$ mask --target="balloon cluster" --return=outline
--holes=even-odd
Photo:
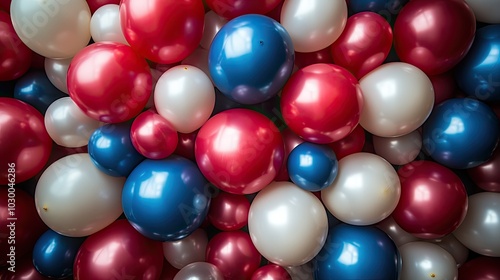
[[[151,280],[224,279],[278,280],[339,279],[500,279],[500,97],[500,1],[486,0],[255,0],[0,0],[0,279],[147,279]]]

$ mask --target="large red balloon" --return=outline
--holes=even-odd
[[[334,63],[347,69],[359,79],[382,64],[389,54],[393,40],[392,28],[385,18],[378,14],[373,12],[363,12],[352,15],[348,18],[344,30],[340,36],[331,46],[331,51]]]
[[[328,144],[333,150],[336,154],[337,160],[339,160],[348,155],[355,153],[361,152],[365,144],[366,137],[365,136],[365,131],[361,125],[358,125],[350,134],[340,140],[336,141],[332,143]]]
[[[275,177],[275,181],[289,181],[290,179],[287,164],[288,158],[291,152],[295,147],[304,142],[304,139],[301,138],[293,132],[287,127],[281,132],[285,146],[284,153],[284,158],[283,163],[279,172],[276,178]]]
[[[486,191],[495,192],[500,192],[500,148],[497,147],[492,157],[486,162],[476,167],[467,170],[469,176],[474,182],[478,187]]]
[[[73,270],[74,280],[84,280],[91,279],[95,280],[122,279],[138,279],[159,280],[161,275],[164,258],[162,244],[163,243],[146,238],[132,227],[127,220],[121,219],[116,221],[102,230],[90,236],[84,241],[79,250],[75,259]]]
[[[275,264],[269,264],[261,267],[253,273],[251,280],[292,280],[292,279],[289,273],[282,267]]]
[[[349,71],[339,66],[331,64],[314,64],[298,70],[287,82],[282,92],[281,107],[283,118],[292,131],[309,142],[324,144],[340,140],[352,132],[359,122],[363,100],[358,81]]]
[[[467,212],[468,205],[467,192],[460,178],[449,169],[439,164],[429,161],[415,161],[404,166],[398,170],[398,175],[401,182],[401,196],[398,204],[392,215],[397,224],[404,230],[419,238],[430,239],[435,239],[440,238],[454,231],[463,221]]]
[[[68,70],[67,79],[68,88],[70,96],[82,111],[92,118],[108,123],[117,123],[126,121],[138,115],[146,105],[152,92],[152,77],[148,63],[128,46],[118,43],[106,42],[92,44],[79,52],[72,60]]]
[[[150,0],[146,1],[122,0],[120,6],[120,17],[121,25],[125,38],[132,48],[145,58],[158,63],[167,64],[178,62],[184,59],[197,48],[201,40],[203,34],[204,20],[204,7],[202,1],[186,0]]]
[[[258,112],[247,109],[231,109],[219,113],[208,120],[199,131],[195,143],[195,157],[199,167],[204,176],[217,187],[224,191],[235,194],[251,194],[259,191],[273,181],[282,165],[284,154],[284,146],[282,137],[278,129],[271,120]]]
[[[497,258],[481,256],[468,261],[458,268],[458,280],[500,280],[500,258]]]
[[[248,215],[250,207],[250,203],[244,195],[237,195],[224,192],[219,192],[216,196],[212,198],[208,214],[208,218],[211,224],[219,230],[226,231],[238,230],[247,225],[248,221]]]
[[[420,0],[418,1],[410,1],[401,10],[395,22],[394,29],[394,37],[395,49],[400,60],[411,64],[419,68],[429,75],[435,75],[443,73],[451,69],[460,61],[464,58],[471,46],[475,35],[476,23],[474,13],[464,0]]]
[[[28,71],[32,58],[32,52],[21,40],[15,31],[9,14],[0,10],[0,81],[14,80],[18,78]]]
[[[246,0],[206,0],[206,2],[211,9],[216,13],[221,16],[227,19],[232,19],[239,16],[246,14],[266,14],[270,12],[280,4],[284,0],[254,0],[250,1]]]

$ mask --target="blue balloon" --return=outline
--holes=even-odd
[[[348,0],[348,7],[350,14],[354,14],[362,12],[373,12],[377,13],[386,18],[388,22],[393,23],[395,22],[395,19],[403,7],[409,0]]]
[[[303,142],[294,148],[290,153],[287,163],[288,172],[291,180],[298,186],[303,189],[310,191],[319,191],[327,187],[332,184],[336,177],[338,172],[338,162],[334,151],[329,147],[325,145],[314,144],[307,142]]]
[[[43,71],[32,71],[34,72],[29,72],[21,77],[17,82],[14,89],[14,97],[31,105],[43,114],[44,114],[49,106],[56,100],[63,97],[67,97],[68,95],[56,88],[50,81]]]
[[[134,147],[131,141],[130,134],[131,122],[125,122],[127,123],[113,124],[108,124],[101,127],[94,131],[89,140],[88,145],[88,152],[93,162],[99,170],[111,176],[120,177],[127,177],[137,165],[145,159]]]
[[[455,69],[455,75],[458,86],[469,96],[485,101],[500,101],[500,24],[491,25],[478,29],[472,46],[466,56]]]
[[[491,108],[482,102],[471,98],[456,98],[447,100],[435,107],[433,111],[424,124],[422,133],[424,150],[428,155],[437,162],[450,168],[459,169],[464,169],[473,167],[485,162],[491,157],[497,145],[499,138],[499,120]]]
[[[376,227],[368,226],[356,226],[345,224],[340,224],[332,228],[330,228],[325,245],[313,261],[314,269],[314,276],[316,280],[357,280],[361,279],[382,280],[394,280],[398,279],[401,268],[401,259],[397,247],[390,237],[384,232]]]
[[[54,231],[49,229],[39,237],[33,249],[33,265],[42,275],[53,278],[60,279],[73,275],[73,266],[76,255],[81,245],[85,239],[85,237],[80,237],[80,238],[64,236],[59,234]]]
[[[209,71],[215,85],[224,95],[241,104],[255,104],[263,102],[276,95],[284,85],[292,73],[295,56],[291,37],[283,27],[276,21],[266,16],[253,14],[249,14],[235,18],[224,25],[214,38],[209,51]]]
[[[159,160],[146,159],[134,169],[127,179],[122,193],[122,204],[125,216],[134,227],[145,236],[152,239],[162,241],[172,241],[181,239],[189,235],[199,227],[206,217],[210,202],[209,185],[195,163],[182,157],[173,155],[165,159]]]

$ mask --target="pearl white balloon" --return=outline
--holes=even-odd
[[[209,54],[208,50],[201,48],[197,48],[196,50],[191,53],[188,57],[181,62],[184,65],[191,65],[196,67],[203,71],[210,79],[213,82],[210,75],[208,64],[208,60]]]
[[[411,242],[403,245],[399,248],[402,260],[402,268],[400,274],[400,280],[413,280],[418,279],[441,280],[456,280],[458,276],[458,269],[453,256],[444,249],[437,245],[428,242],[419,241],[415,242]]]
[[[418,241],[419,239],[411,234],[403,230],[395,221],[392,216],[388,217],[382,221],[376,224],[376,228],[377,227],[385,232],[394,242],[397,247],[399,247],[407,243],[415,241]]]
[[[74,56],[89,43],[91,37],[90,32],[90,25],[91,13],[88,5],[85,0],[19,0],[12,1],[10,10],[12,22],[15,30],[19,37],[30,49],[43,56],[49,58],[69,58]]]
[[[339,161],[338,174],[334,182],[329,186],[321,191],[321,197],[324,204],[332,215],[343,222],[354,225],[369,225],[377,223],[388,217],[397,206],[401,193],[401,186],[398,175],[392,166],[385,160],[378,155],[367,153],[354,153],[343,158]]]
[[[451,254],[454,258],[456,262],[458,267],[465,263],[467,261],[469,254],[469,249],[464,246],[453,234],[450,234],[446,236],[439,240],[434,240],[430,241],[438,245],[444,249]]]
[[[283,5],[281,12],[280,19],[281,24],[287,31],[291,37],[295,51],[300,52],[314,52],[325,48],[329,46],[338,39],[345,27],[348,15],[347,5],[345,0],[286,0]]]
[[[166,71],[159,79],[155,87],[154,94],[154,102],[157,112],[172,124],[178,132],[185,133],[190,133],[201,127],[209,118],[214,108],[215,102],[215,90],[211,81],[203,71],[196,67],[189,65],[178,65]]]
[[[422,138],[418,130],[409,133],[402,136],[396,137],[385,137],[373,136],[373,143],[374,149],[377,154],[385,159],[389,162],[394,165],[404,165],[411,162],[416,159],[420,152],[422,147]]]
[[[37,211],[43,222],[51,229],[63,235],[73,237],[81,237],[90,235],[108,226],[122,214],[121,196],[122,190],[126,178],[109,176],[97,169],[86,152],[64,157],[51,164],[42,174],[37,184],[34,197]]]
[[[476,20],[484,23],[495,24],[500,24],[500,1],[496,0],[464,0],[468,4],[475,14]]]
[[[205,14],[203,35],[201,40],[200,45],[203,49],[209,50],[212,42],[215,36],[223,26],[227,23],[226,19],[216,14],[214,11],[210,10]]]
[[[430,114],[434,104],[434,92],[432,84],[427,75],[415,66],[401,62],[392,62],[380,66],[364,76],[360,81],[360,85],[364,99],[364,104],[361,114],[360,123],[364,129],[376,136],[385,137],[395,137],[405,135],[419,128],[425,121]]]
[[[175,241],[167,242],[163,242],[163,249],[165,258],[174,268],[181,269],[187,265],[196,262],[205,262],[205,258],[206,248],[208,243],[208,239],[207,235],[203,229],[198,229],[188,236],[182,239]]]
[[[67,74],[69,66],[71,62],[72,58],[62,59],[55,59],[45,58],[44,62],[44,66],[45,72],[48,78],[55,87],[64,93],[69,94],[67,83]]]
[[[90,30],[92,38],[96,42],[108,41],[120,43],[128,45],[128,43],[125,38],[122,31],[120,23],[119,9],[119,5],[115,4],[107,4],[98,8],[94,13],[91,18],[90,25]]]
[[[290,266],[284,267],[291,277],[292,280],[314,280],[314,270],[313,266],[311,262],[306,263],[300,266]]]
[[[204,262],[196,262],[188,265],[183,268],[174,276],[173,280],[224,280],[222,272],[214,265],[210,263]]]
[[[298,266],[307,263],[317,255],[325,243],[328,230],[328,221],[326,212],[320,200],[310,192],[304,190],[290,182],[273,182],[258,193],[252,202],[249,210],[248,227],[250,236],[257,250],[269,261],[282,266]]]

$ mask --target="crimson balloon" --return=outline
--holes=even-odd
[[[105,5],[110,4],[120,4],[120,0],[86,0],[92,14],[99,8]]]
[[[446,100],[453,98],[458,88],[452,73],[450,70],[450,72],[446,72],[438,75],[428,76],[433,86],[435,97],[434,107]]]
[[[497,147],[494,153],[490,159],[486,162],[478,166],[468,169],[467,170],[468,175],[477,186],[482,189],[486,191],[493,192],[500,192],[500,149]]]
[[[252,276],[251,280],[292,280],[291,276],[290,275],[287,271],[287,270],[280,266],[275,264],[269,264],[261,267],[254,272]]]
[[[247,225],[248,221],[248,215],[250,207],[250,201],[243,195],[237,195],[224,192],[220,192],[219,194],[212,198],[208,214],[208,218],[211,224],[219,230],[226,231],[238,230]]]
[[[459,267],[458,272],[458,280],[500,280],[500,258],[487,257],[483,256],[478,257],[470,260],[465,263]]]
[[[21,40],[15,31],[9,14],[0,10],[0,81],[14,80],[26,73],[31,65],[32,57],[32,52]]]
[[[229,20],[242,15],[249,14],[266,14],[270,12],[280,4],[284,0],[254,0],[250,1],[246,0],[206,0],[206,2],[211,9],[220,16],[221,16]]]
[[[195,141],[199,130],[189,133],[178,133],[178,143],[175,151],[173,152],[176,154],[189,159],[195,161],[195,152],[194,154]]]
[[[334,62],[330,50],[331,46],[314,52],[305,53],[299,52],[295,52],[295,65],[299,68],[303,68],[310,65],[320,63],[333,64]]]
[[[359,124],[350,134],[340,140],[328,144],[334,151],[338,160],[339,160],[348,155],[355,153],[361,152],[365,144],[365,130]]]

